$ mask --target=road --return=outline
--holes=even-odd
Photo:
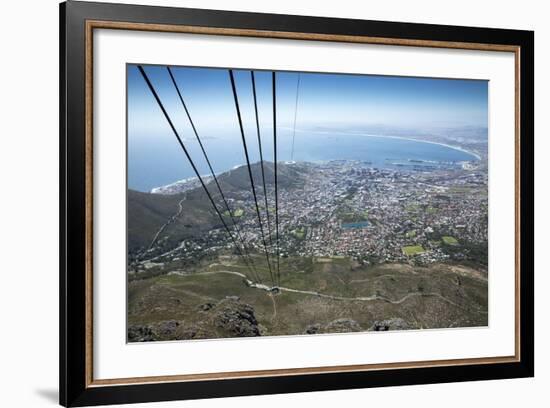
[[[183,271],[172,271],[168,275],[188,276],[197,275],[203,275],[226,274],[238,276],[244,279],[248,287],[259,289],[272,293],[276,290],[282,292],[295,293],[307,295],[334,300],[343,301],[358,301],[363,302],[378,301],[382,301],[393,304],[400,304],[414,297],[436,297],[447,303],[461,309],[465,309],[464,307],[446,298],[438,293],[429,293],[417,291],[409,293],[400,299],[390,299],[384,296],[378,295],[374,295],[366,297],[347,297],[331,295],[314,291],[296,289],[280,286],[274,287],[252,281],[243,273],[232,271],[220,270],[222,271],[210,271],[190,273]],[[487,311],[477,310],[480,313],[487,314]]]
[[[151,249],[167,226],[168,226],[176,220],[181,214],[183,210],[182,203],[186,200],[186,196],[184,196],[178,203],[178,208],[179,206],[177,213],[175,214],[164,224],[161,227],[154,236],[148,248],[147,247],[147,251]]]

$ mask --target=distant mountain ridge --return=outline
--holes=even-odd
[[[246,164],[243,164],[216,175],[219,182],[223,182],[232,188],[245,189],[250,188],[250,181]],[[164,195],[177,194],[181,193],[202,187],[197,177],[191,177],[151,189],[150,193]],[[291,164],[280,162],[278,165],[278,185],[284,188],[301,181],[300,173],[306,164],[304,163],[295,163]],[[274,183],[274,167],[273,162],[265,161],[263,163],[266,185],[271,187]],[[251,164],[251,170],[255,184],[260,188],[263,184],[260,162]],[[207,185],[213,181],[212,175],[201,175],[203,182]]]

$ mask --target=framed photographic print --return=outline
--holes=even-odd
[[[534,34],[527,31],[415,24],[67,1],[61,5],[60,140],[61,226],[60,261],[60,403],[66,406],[94,405],[534,376],[533,315],[533,66]]]

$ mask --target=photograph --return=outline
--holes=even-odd
[[[30,193],[24,219],[43,207],[41,188],[58,194],[59,268],[58,308],[58,353],[43,353],[58,358],[59,378],[59,403],[64,406],[93,406],[216,398],[289,395],[292,406],[304,393],[355,390],[360,401],[386,401],[388,387],[397,405],[429,400],[399,391],[443,384],[434,406],[449,402],[449,383],[479,384],[481,380],[527,379],[535,375],[535,286],[534,227],[534,189],[535,35],[529,19],[517,24],[499,19],[505,13],[453,11],[459,18],[451,21],[441,14],[402,11],[409,17],[373,14],[374,7],[332,5],[335,13],[323,15],[319,9],[279,9],[207,7],[69,1],[59,4],[59,81],[37,81],[44,85],[59,84],[59,140],[50,156],[58,158],[59,190],[42,181],[42,171],[22,185]],[[497,381],[486,382],[481,392],[454,392],[486,405],[523,399],[530,394],[523,381],[522,392],[510,394],[509,380],[499,392]],[[27,125],[29,98],[19,89],[12,102],[25,107]],[[24,227],[20,236],[7,236],[20,245],[32,238]],[[25,135],[25,151],[42,157],[45,149],[30,149]],[[32,158],[15,156],[26,168]],[[18,255],[15,271],[20,271],[24,255]],[[472,401],[452,399],[462,407]],[[47,321],[28,317],[22,323]],[[30,342],[37,336],[15,336]],[[32,132],[41,141],[45,132]]]
[[[271,71],[248,68],[154,65],[137,62],[126,63],[126,127],[127,177],[126,206],[127,259],[126,326],[127,342],[183,341],[228,338],[338,334],[354,332],[474,328],[489,326],[488,204],[488,118],[489,84],[488,80],[359,74],[342,72]]]

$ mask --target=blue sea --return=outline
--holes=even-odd
[[[477,160],[472,154],[446,146],[426,142],[382,136],[309,132],[300,132],[295,135],[293,160],[315,162],[335,160],[357,160],[368,162],[374,167],[383,168],[401,166],[405,163],[417,164],[436,163],[448,163]],[[153,188],[196,176],[181,148],[175,140],[163,139],[154,143],[129,140],[128,146],[128,187],[140,191],[149,191]],[[202,141],[215,172],[219,173],[246,163],[243,146],[240,138],[212,138]],[[191,138],[184,142],[201,175],[211,174],[196,140]],[[282,131],[278,138],[278,161],[291,161],[292,139],[290,132]],[[271,134],[262,135],[262,145],[264,160],[273,161],[273,140]],[[247,135],[247,144],[251,162],[259,161],[259,152],[256,134]]]

